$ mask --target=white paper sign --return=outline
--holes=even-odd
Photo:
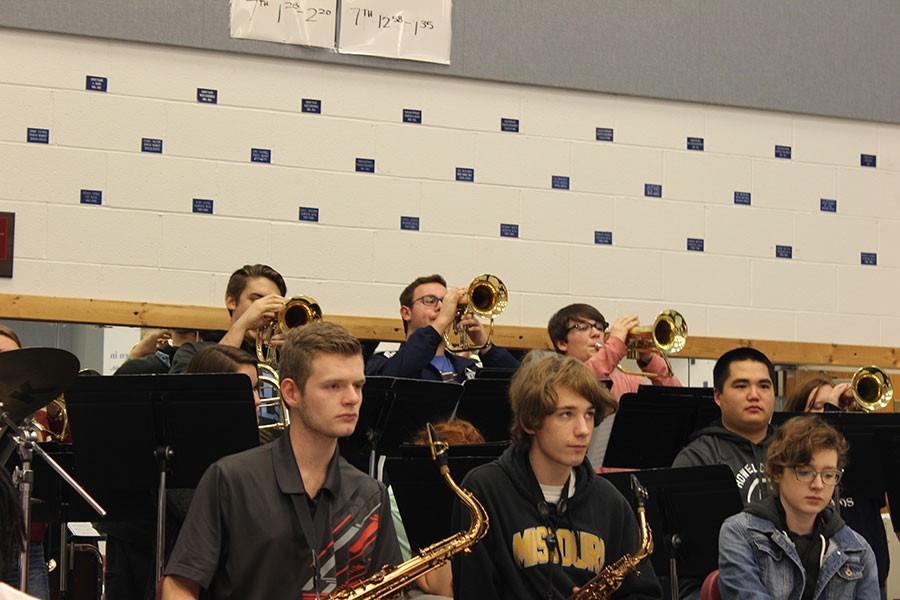
[[[400,59],[449,64],[452,32],[451,14],[452,10],[452,0],[342,0],[338,51],[342,53],[379,56]]]
[[[231,0],[231,37],[260,40],[333,49],[335,45],[335,37],[337,9],[337,0]]]

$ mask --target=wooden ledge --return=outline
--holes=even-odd
[[[227,329],[228,317],[224,308],[214,307],[93,299],[52,297],[28,295],[0,294],[0,318],[10,319],[83,323],[144,327],[167,327],[187,329]],[[887,369],[900,368],[900,359],[896,348],[883,347],[691,336],[679,357],[714,359],[735,346],[752,346],[767,354],[774,363],[829,365],[854,367],[871,364]],[[400,319],[393,318],[335,315],[325,316],[344,326],[362,340],[402,341],[404,336]],[[545,328],[497,324],[495,328],[495,340],[499,346],[518,349],[550,348]]]

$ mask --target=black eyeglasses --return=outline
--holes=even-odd
[[[433,307],[442,302],[444,298],[429,294],[413,300],[413,304],[420,302],[424,305],[428,307]]]
[[[843,471],[839,469],[828,469],[818,472],[807,466],[799,466],[797,467],[790,467],[798,481],[805,483],[810,483],[814,481],[818,475],[820,476],[824,485],[829,486],[835,486],[841,479]]]
[[[608,324],[603,322],[579,321],[567,328],[567,332],[569,331],[576,330],[580,332],[588,331],[593,328],[602,333],[606,331]]]

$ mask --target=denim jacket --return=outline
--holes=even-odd
[[[796,548],[790,538],[770,520],[747,512],[742,512],[727,519],[720,530],[719,545],[719,585],[722,597],[731,600],[801,600],[805,584],[805,573]],[[828,538],[815,589],[814,600],[835,600],[842,599],[880,600],[880,592],[874,554],[865,539],[843,524],[835,533]]]

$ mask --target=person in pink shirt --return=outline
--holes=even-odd
[[[651,380],[649,378],[623,373],[616,368],[627,353],[626,340],[630,331],[640,325],[637,315],[627,315],[617,318],[611,326],[596,308],[587,304],[571,304],[557,311],[548,321],[548,333],[555,351],[582,361],[602,380],[609,380],[612,384],[610,390],[617,404],[623,394],[637,391],[640,385],[657,385],[681,387],[681,383],[677,377],[669,374],[666,362],[660,355],[653,352],[642,353],[636,361],[642,372],[659,374]],[[593,466],[601,467],[614,418],[606,418],[595,431],[587,455]]]

